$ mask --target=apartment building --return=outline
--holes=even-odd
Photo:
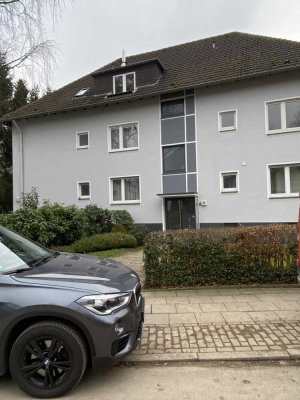
[[[166,229],[282,222],[297,222],[300,186],[300,43],[267,37],[234,32],[142,54],[120,58],[84,77],[4,117],[1,122],[13,124],[13,174],[14,208],[18,207],[21,193],[37,188],[41,198],[82,207],[92,203],[110,209],[128,209],[136,223],[144,223],[153,229]]]

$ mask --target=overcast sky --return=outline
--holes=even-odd
[[[224,33],[234,31],[239,31],[296,40],[300,41],[300,0],[73,0],[72,4],[65,7],[60,18],[57,22],[54,30],[49,28],[49,34],[57,43],[60,53],[57,58],[57,63],[51,81],[51,88],[56,89],[91,72],[116,58],[120,57],[122,48],[126,49],[126,54],[131,55]]]

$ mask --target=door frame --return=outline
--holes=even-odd
[[[194,198],[195,202],[195,229],[199,229],[200,224],[199,222],[199,218],[198,199],[198,194],[192,194],[186,193],[180,194],[182,193],[178,194],[170,194],[162,196],[162,205],[163,225],[163,231],[166,231],[166,216],[165,203],[165,199],[170,198],[179,198],[183,197]]]

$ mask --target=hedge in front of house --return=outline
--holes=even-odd
[[[137,242],[134,236],[126,233],[114,232],[110,233],[106,233],[83,238],[73,243],[70,247],[70,251],[77,253],[87,253],[118,248],[129,248],[137,246]]]
[[[296,252],[296,227],[289,225],[270,225],[264,226],[216,229],[205,229],[197,231],[173,231],[165,233],[161,232],[151,233],[146,240],[144,254],[145,286],[154,288],[187,287],[201,285],[278,284],[297,283]]]

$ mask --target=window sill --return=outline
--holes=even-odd
[[[133,148],[129,148],[115,149],[110,149],[109,152],[110,153],[127,152],[128,151],[135,151],[139,150],[139,147],[131,147]]]
[[[219,133],[234,132],[238,131],[237,130],[237,128],[233,126],[234,127],[221,128],[219,129]]]
[[[299,128],[295,128],[291,129],[281,130],[267,131],[266,134],[269,135],[285,134],[292,133],[300,133],[300,126]]]
[[[91,196],[81,196],[77,198],[79,199],[77,200],[91,200]]]
[[[232,193],[238,193],[239,192],[238,189],[226,190],[222,189],[224,190],[221,190],[221,194]]]
[[[279,195],[281,194],[275,195],[269,195],[268,198],[271,199],[283,199],[294,198],[298,198],[299,200],[299,196],[300,197],[298,193],[294,193],[296,194],[285,194]]]
[[[133,200],[131,201],[118,201],[110,202],[110,205],[124,205],[128,204],[126,205],[135,204],[139,204],[142,202],[139,200]]]
[[[76,148],[77,150],[88,149],[89,147],[89,145],[85,146],[81,146]]]

